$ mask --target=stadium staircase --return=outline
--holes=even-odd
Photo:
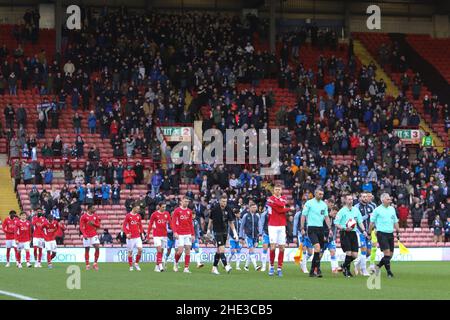
[[[11,177],[10,166],[1,166],[0,169],[0,219],[2,220],[7,217],[10,210],[15,210],[16,212],[20,212],[17,196],[14,190]]]
[[[397,98],[400,91],[402,73],[397,72],[393,72],[389,66],[381,67],[377,61],[378,51],[382,44],[391,45],[391,39],[388,34],[382,33],[352,33],[356,40],[354,40],[354,52],[368,63],[374,62],[377,68],[377,78],[382,77],[385,81],[387,85],[387,94]],[[413,99],[411,84],[409,89],[406,95],[409,101],[411,101],[419,115],[421,120],[419,126],[422,130],[431,134],[439,152],[442,152],[444,147],[448,145],[448,135],[445,129],[445,125],[442,118],[435,125],[431,121],[431,116],[424,111],[422,101],[425,95],[431,96],[431,91],[423,84],[418,101]],[[415,74],[414,70],[408,68],[407,73],[410,78],[411,82]]]
[[[431,35],[413,35],[407,35],[407,41],[421,56],[435,67],[447,81],[450,85],[450,66],[448,62],[449,58],[450,46],[450,38],[437,39],[431,38]]]

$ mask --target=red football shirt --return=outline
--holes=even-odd
[[[81,216],[80,221],[80,230],[84,238],[91,238],[97,235],[97,229],[100,228],[100,219],[98,215],[94,213],[95,214],[90,214],[86,213]],[[90,225],[89,222],[93,222],[93,225]]]
[[[31,239],[31,223],[27,220],[23,221],[19,219],[16,223],[16,240],[19,242],[29,242]]]
[[[156,237],[167,237],[167,223],[172,229],[171,224],[171,218],[169,212],[166,211],[162,212],[156,211],[152,213],[149,224],[148,229],[148,233],[146,234],[150,235],[150,234],[153,229],[153,236]]]
[[[143,229],[141,217],[139,214],[128,213],[125,218],[122,226],[123,230],[127,235],[130,234],[130,239],[140,238],[141,234],[143,233]]]
[[[282,196],[278,198],[273,195],[268,198],[267,203],[269,207],[268,214],[268,225],[271,226],[286,226],[286,213],[290,210],[289,208],[285,208],[287,202],[285,197],[283,196]]]
[[[51,221],[53,222],[46,221],[43,227],[44,233],[44,237],[45,241],[51,241],[55,240],[59,227],[59,223],[55,220]]]
[[[193,215],[192,211],[188,208],[184,209],[180,207],[179,207],[174,210],[172,217],[172,226],[173,232],[178,234],[179,235],[190,235],[194,236],[195,234],[193,224]]]
[[[15,238],[15,234],[16,222],[20,219],[16,218],[12,219],[9,217],[8,217],[3,221],[2,228],[5,234],[6,240],[14,240]]]
[[[42,217],[35,216],[32,218],[33,232],[33,238],[44,238],[45,236],[43,228],[44,225],[47,220],[46,218]]]

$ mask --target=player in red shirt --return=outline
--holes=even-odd
[[[150,235],[152,232],[153,236],[154,245],[157,249],[157,255],[156,259],[155,272],[163,272],[164,268],[162,263],[162,259],[164,250],[167,246],[168,241],[167,234],[167,226],[171,227],[171,218],[170,214],[166,209],[166,203],[160,202],[157,206],[157,211],[153,212],[150,219],[148,227],[147,237],[150,238]]]
[[[123,222],[122,229],[125,234],[126,234],[127,238],[128,260],[130,271],[133,271],[133,251],[136,247],[137,253],[134,266],[137,271],[141,271],[139,264],[141,258],[143,245],[142,242],[142,235],[144,231],[143,229],[141,216],[138,214],[140,207],[136,202],[133,207],[131,212],[127,214]]]
[[[270,268],[269,275],[274,275],[274,263],[277,246],[279,248],[278,259],[278,276],[282,276],[282,270],[284,255],[284,250],[286,242],[286,213],[292,209],[287,207],[287,200],[282,194],[282,189],[280,185],[276,185],[272,196],[267,199],[268,213],[268,229],[270,244]]]
[[[10,265],[10,254],[11,248],[14,248],[16,258],[17,256],[17,250],[15,238],[15,228],[16,222],[19,220],[16,216],[16,211],[12,210],[9,213],[9,217],[5,218],[2,225],[2,228],[5,234],[6,240],[6,259],[7,263],[6,263],[5,267],[9,267]]]
[[[181,201],[180,206],[174,210],[172,217],[172,227],[177,244],[176,245],[178,249],[175,255],[175,263],[173,268],[174,272],[178,272],[178,262],[183,253],[183,248],[184,246],[185,258],[185,264],[184,273],[192,273],[189,271],[190,255],[190,251],[193,239],[195,239],[195,233],[193,225],[193,214],[192,210],[188,208],[189,198],[185,196]]]
[[[80,219],[80,223],[79,227],[82,234],[83,240],[83,244],[85,248],[85,254],[86,270],[90,270],[89,255],[90,248],[92,245],[95,249],[94,262],[93,266],[94,270],[98,271],[99,246],[100,243],[99,238],[97,233],[97,229],[100,228],[100,218],[95,212],[95,207],[89,204],[87,212],[82,215]]]
[[[35,264],[35,268],[41,268],[42,251],[45,246],[44,234],[43,227],[44,223],[48,220],[43,215],[42,209],[38,208],[37,211],[37,216],[32,217],[33,234],[33,238],[32,242],[33,244]]]
[[[18,268],[22,268],[21,259],[21,250],[24,249],[26,253],[26,262],[27,267],[31,267],[32,265],[30,262],[30,250],[31,230],[32,224],[27,220],[27,216],[25,212],[21,212],[20,216],[20,220],[16,221],[15,230],[16,230],[15,237],[17,244],[17,248],[18,250],[16,259]]]
[[[48,215],[48,220],[45,221],[43,228],[44,232],[45,246],[47,253],[47,258],[48,268],[52,269],[52,260],[56,255],[57,246],[56,241],[56,236],[59,228],[59,224],[58,221],[54,220],[54,218],[52,215]]]

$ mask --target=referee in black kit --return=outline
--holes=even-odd
[[[229,273],[232,269],[231,265],[227,265],[227,261],[225,255],[225,245],[227,240],[228,228],[229,226],[232,230],[234,239],[238,241],[238,235],[234,223],[235,217],[230,207],[227,205],[228,199],[226,194],[221,196],[218,204],[214,205],[211,209],[210,214],[207,233],[210,234],[212,228],[214,233],[215,238],[218,249],[214,257],[214,262],[212,270],[212,273],[217,275],[220,274],[217,269],[218,264],[220,259],[224,266],[226,271]]]

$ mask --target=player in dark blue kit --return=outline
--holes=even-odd
[[[195,262],[196,261],[197,263],[197,268],[201,268],[205,265],[201,262],[201,256],[199,244],[200,232],[200,224],[198,220],[199,219],[193,219],[194,229],[196,235],[195,239],[192,244],[191,248],[194,252],[193,257]]]
[[[167,224],[167,250],[165,255],[164,256],[164,260],[163,262],[164,266],[164,270],[166,267],[166,263],[169,257],[170,257],[171,251],[173,248],[175,251],[175,241],[173,233],[173,230],[171,229],[169,224]]]
[[[263,251],[261,259],[262,264],[261,268],[261,272],[265,272],[266,270],[268,249],[270,244],[270,241],[268,233],[268,210],[266,206],[261,214],[260,214],[258,231],[259,235],[259,240],[262,241],[263,249]]]
[[[338,266],[338,260],[336,254],[336,246],[335,242],[337,233],[337,228],[335,224],[334,225],[334,220],[338,211],[337,205],[335,206],[333,201],[329,200],[325,200],[329,208],[329,217],[331,225],[332,235],[327,238],[321,251],[321,258],[325,251],[329,249],[330,255],[331,267],[332,273],[337,273],[343,270]],[[325,235],[329,234],[328,226],[324,222],[324,233]]]
[[[250,201],[248,210],[246,211],[241,220],[241,226],[239,235],[241,239],[245,239],[247,245],[248,251],[246,262],[244,269],[245,271],[249,271],[249,262],[251,261],[254,267],[255,271],[259,271],[261,268],[261,266],[257,265],[256,258],[254,250],[258,245],[259,231],[259,216],[257,213],[257,205],[252,201]]]
[[[370,256],[372,248],[372,242],[364,236],[363,232],[359,226],[357,226],[357,233],[359,241],[360,254],[358,258],[355,262],[355,272],[356,276],[360,271],[363,276],[369,276],[369,273],[366,268],[366,260],[368,256]],[[371,201],[371,195],[367,193],[363,192],[360,196],[359,201],[355,206],[361,213],[364,227],[369,230],[370,221],[370,217],[375,208],[377,207],[375,203]]]
[[[228,263],[231,264],[232,258],[235,257],[236,261],[236,270],[241,270],[240,266],[241,258],[241,250],[242,248],[241,239],[237,240],[234,239],[232,231],[229,227],[228,231],[229,235],[229,241],[230,251],[231,253],[228,260]],[[238,208],[234,208],[233,211],[235,215],[235,220],[234,224],[235,224],[236,231],[240,234],[241,226],[241,213]],[[245,208],[244,211],[246,210]]]

